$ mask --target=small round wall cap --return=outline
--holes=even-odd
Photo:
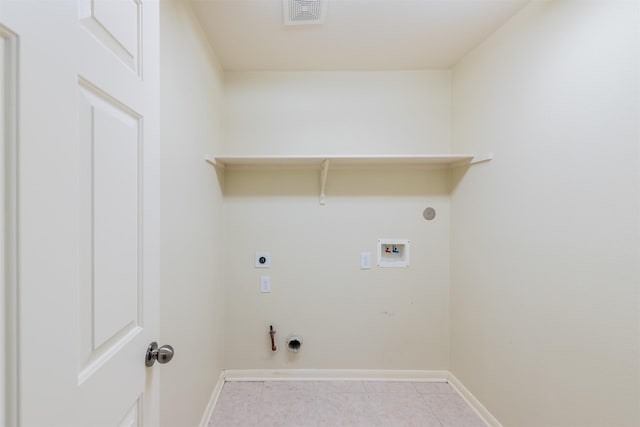
[[[427,220],[432,220],[435,218],[436,214],[436,212],[434,208],[428,207],[423,212],[423,217]]]

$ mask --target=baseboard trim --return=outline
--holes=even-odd
[[[336,370],[314,369],[284,369],[282,370],[225,370],[222,374],[226,381],[262,381],[266,380],[275,381],[318,380],[356,380],[379,381],[420,381],[447,382],[449,375],[449,371],[403,370]]]
[[[502,427],[501,423],[493,416],[490,412],[451,372],[449,372],[448,381],[449,383],[458,393],[476,412],[485,422],[489,427]]]
[[[204,413],[199,424],[199,427],[207,427],[212,416],[216,405],[225,382],[224,371],[223,371],[220,376],[218,381],[213,391]]]

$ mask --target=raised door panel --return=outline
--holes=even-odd
[[[141,214],[142,210],[141,191],[141,119],[138,114],[86,81],[79,81],[79,107],[80,192],[81,258],[80,293],[80,364],[79,381],[83,382],[119,348],[135,336],[142,326],[141,301],[142,292],[141,273]]]
[[[81,24],[102,44],[104,48],[111,52],[130,68],[139,74],[141,69],[140,55],[142,46],[141,15],[142,4],[136,0],[80,0],[79,7],[79,15]]]
[[[140,396],[126,414],[122,420],[118,425],[118,427],[138,427],[142,425],[141,419],[142,417],[142,412],[141,407],[142,403],[142,399]]]

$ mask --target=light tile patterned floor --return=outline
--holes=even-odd
[[[448,383],[367,381],[270,381],[266,382],[229,382],[225,383],[212,417],[209,427],[395,427],[413,426],[420,427],[487,427],[484,423]]]

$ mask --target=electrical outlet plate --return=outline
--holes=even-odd
[[[360,254],[360,268],[364,270],[367,269],[371,269],[372,267],[372,256],[371,252],[363,252],[361,253]]]
[[[261,293],[271,293],[271,280],[270,276],[261,276],[260,279],[260,287]]]
[[[271,256],[269,252],[256,252],[255,257],[255,267],[258,268],[270,268],[271,266]]]

